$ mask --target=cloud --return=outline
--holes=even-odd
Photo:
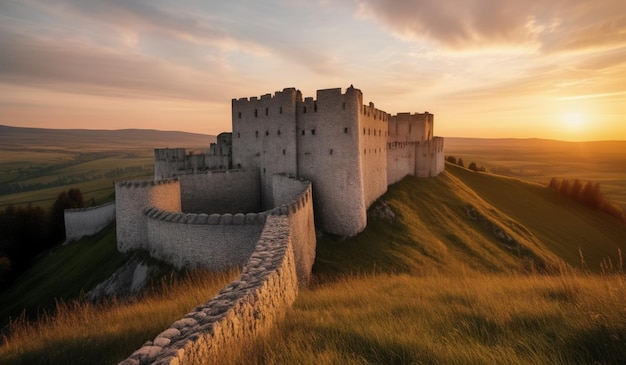
[[[41,39],[35,37],[9,32],[0,28],[0,69],[0,79],[6,83],[57,90],[79,94],[84,93],[101,95],[148,98],[163,97],[198,100],[222,100],[225,81],[230,79],[228,75],[221,75],[219,83],[211,78],[211,74],[169,64],[145,55],[112,49],[79,42]],[[219,65],[213,65],[215,69],[219,69]]]
[[[626,16],[624,12],[623,0],[597,0],[592,2],[584,0],[450,0],[446,1],[408,0],[389,1],[381,0],[359,0],[359,15],[379,22],[401,36],[422,39],[429,39],[452,49],[466,49],[497,46],[516,46],[525,45],[538,48],[545,52],[582,49],[592,47],[617,47],[626,45]]]

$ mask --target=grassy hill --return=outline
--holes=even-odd
[[[618,249],[625,250],[626,224],[604,214],[591,210],[540,185],[502,176],[478,173],[449,164],[445,172],[436,178],[424,179],[408,177],[390,188],[377,204],[389,207],[397,217],[391,220],[378,218],[374,212],[381,209],[375,205],[371,211],[367,229],[352,239],[343,241],[327,237],[322,238],[318,247],[318,255],[314,269],[321,275],[362,272],[422,273],[437,272],[458,273],[464,270],[483,272],[560,271],[565,263],[575,268],[581,268],[579,249],[583,252],[588,270],[600,272],[602,259],[610,258],[615,265],[619,262]]]
[[[260,339],[243,355],[238,347],[233,357],[223,359],[226,363],[295,363],[346,364],[389,363],[464,364],[468,363],[555,364],[620,363],[626,356],[626,313],[623,308],[626,286],[617,249],[625,250],[626,224],[606,215],[589,209],[539,185],[506,177],[477,173],[447,164],[445,173],[431,179],[408,177],[396,184],[370,209],[367,228],[356,237],[345,239],[319,236],[313,286],[301,292],[293,308],[268,336]],[[49,320],[44,327],[27,327],[6,347],[0,347],[0,359],[41,359],[48,354],[45,339],[30,341],[36,332],[55,331],[55,321]],[[56,348],[66,348],[47,361],[68,363],[83,343],[69,335],[55,343]],[[117,346],[112,337],[127,343],[128,337],[107,335],[107,345],[100,350],[106,353]],[[611,256],[614,271],[600,274],[602,260]],[[586,264],[582,271],[579,250],[584,253]],[[98,343],[97,334],[87,341]],[[79,317],[70,311],[64,317]],[[97,323],[96,313],[88,321]],[[110,312],[101,308],[95,311]]]
[[[354,238],[343,240],[324,237],[320,240],[314,269],[316,285],[301,292],[294,306],[274,329],[244,354],[232,355],[225,363],[406,364],[498,364],[621,364],[626,355],[626,313],[623,306],[626,287],[616,248],[625,249],[626,223],[579,205],[539,185],[505,177],[477,173],[447,165],[447,171],[433,179],[406,178],[390,188],[373,209],[366,230]],[[584,252],[588,270],[599,272],[601,258],[612,256],[614,271],[598,275],[581,273],[578,248]]]

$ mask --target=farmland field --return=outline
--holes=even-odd
[[[0,209],[12,204],[17,205],[31,204],[49,208],[61,191],[66,191],[71,188],[79,188],[83,194],[85,201],[95,200],[97,205],[114,199],[114,182],[119,181],[137,179],[150,179],[153,175],[154,147],[182,147],[196,151],[206,151],[210,142],[215,141],[213,136],[175,132],[165,132],[145,130],[98,131],[78,130],[55,130],[16,128],[0,126]]]
[[[465,166],[472,162],[484,167],[490,172],[501,175],[515,177],[544,184],[548,183],[552,177],[575,179],[598,182],[609,199],[626,209],[626,141],[574,142],[568,142],[534,139],[481,139],[445,138],[445,155],[463,159]]]

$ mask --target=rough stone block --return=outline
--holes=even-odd
[[[243,224],[245,221],[245,215],[242,213],[236,213],[232,218],[232,224],[239,225]]]
[[[173,338],[180,335],[180,331],[178,329],[174,328],[169,328],[159,334],[158,337]]]
[[[233,220],[233,218],[232,214],[228,213],[224,214],[220,217],[220,219],[219,224],[226,225],[232,224]]]
[[[218,214],[212,214],[208,217],[207,224],[209,224],[214,225],[219,224],[220,219],[220,215]]]

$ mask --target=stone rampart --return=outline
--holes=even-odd
[[[117,239],[118,249],[121,253],[132,249],[147,248],[148,244],[147,219],[143,212],[147,208],[154,207],[165,210],[172,211],[181,211],[180,180],[176,178],[171,179],[154,181],[134,181],[120,182],[115,184],[116,205]]]
[[[312,259],[308,267],[297,267],[305,261],[297,257],[304,252],[315,252],[315,232],[313,226],[313,214],[311,184],[307,183],[303,191],[289,203],[275,208],[265,216],[265,225],[250,257],[247,261],[240,277],[221,290],[219,294],[205,304],[199,306],[166,329],[153,340],[148,342],[120,364],[126,365],[151,364],[209,364],[218,363],[225,350],[241,350],[242,345],[248,343],[259,335],[267,332],[276,320],[282,317],[286,310],[296,299],[299,285],[305,284],[299,279],[301,270],[311,272]],[[287,176],[277,178],[283,184],[289,184]],[[303,186],[300,181],[291,179],[296,185]],[[192,218],[181,214],[179,220]],[[150,209],[147,214],[160,214]],[[257,220],[263,219],[259,213]],[[193,219],[201,219],[199,214]]]
[[[287,209],[290,220],[290,232],[296,263],[296,268],[298,279],[301,284],[308,284],[316,253],[316,240],[314,218],[313,202],[311,182],[291,176],[278,174],[274,176],[273,184],[275,204],[276,207],[281,207],[282,210]]]
[[[265,221],[266,213],[211,214],[201,214],[170,212],[155,208],[150,208],[144,211],[147,218],[147,228],[149,248],[151,256],[170,263],[179,269],[184,268],[204,267],[215,270],[224,270],[230,267],[242,266],[250,256],[261,233]]]
[[[64,217],[66,236],[66,241],[75,241],[85,236],[93,235],[105,227],[110,223],[115,220],[116,210],[115,201],[101,205],[83,209],[68,209],[64,210]]]
[[[415,168],[416,164],[415,160],[416,146],[416,142],[389,142],[387,145],[387,183],[390,185],[396,183],[406,176],[415,174]]]
[[[244,212],[257,212],[261,210],[259,172],[257,168],[248,170],[219,170],[179,176],[181,187],[181,210],[188,213],[219,213],[217,214]]]
[[[444,156],[444,139],[440,137],[435,137],[430,140],[422,143],[417,143],[416,154],[416,169],[415,176],[422,177],[432,177],[436,176],[443,171],[445,167]]]

